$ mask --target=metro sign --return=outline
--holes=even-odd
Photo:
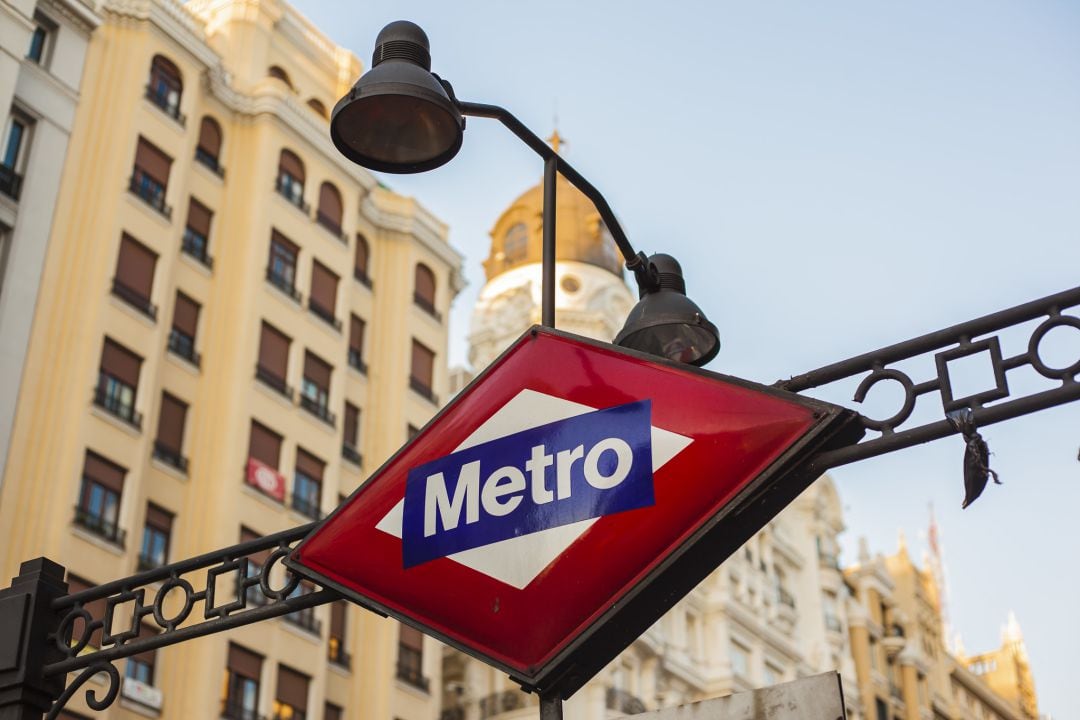
[[[853,442],[861,433],[850,412],[836,406],[537,326],[526,333],[305,539],[286,562],[294,570],[372,610],[398,618],[507,672],[525,687],[568,697],[815,479],[807,458],[833,442]]]

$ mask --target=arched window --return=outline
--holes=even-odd
[[[341,229],[342,215],[342,199],[340,193],[331,182],[323,182],[320,188],[316,218],[317,222],[340,238],[343,238]]]
[[[307,105],[318,114],[325,119],[328,117],[328,113],[324,104],[319,100],[315,98],[312,98],[307,101]]]
[[[210,116],[204,116],[201,121],[198,142],[195,155],[195,159],[221,176],[223,172],[220,163],[220,154],[222,139],[222,132],[219,123]]]
[[[356,239],[355,264],[354,267],[354,277],[363,284],[369,288],[373,285],[369,273],[370,250],[369,245],[365,237],[361,234],[357,234]]]
[[[415,270],[414,293],[414,303],[434,317],[441,319],[435,307],[436,281],[433,271],[423,263],[418,263]]]
[[[152,61],[146,95],[148,99],[168,114],[182,123],[183,119],[179,109],[183,88],[182,76],[178,68],[173,62],[161,55],[155,55]]]
[[[305,176],[304,166],[298,155],[287,149],[283,149],[280,154],[279,165],[279,172],[277,180],[277,190],[281,195],[300,208],[304,209],[303,197]]]
[[[274,65],[268,69],[268,75],[285,83],[290,89],[294,89],[293,85],[289,76],[284,69],[283,70],[280,66]]]

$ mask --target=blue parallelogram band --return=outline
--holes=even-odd
[[[654,505],[651,434],[651,400],[642,400],[546,424],[459,451],[410,470],[407,478],[403,519],[403,563],[406,568],[462,551],[604,515]]]

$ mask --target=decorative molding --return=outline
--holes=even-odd
[[[87,36],[103,21],[96,11],[80,0],[41,0],[41,6],[52,18],[61,17]]]

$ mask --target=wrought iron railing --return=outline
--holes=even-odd
[[[369,289],[373,289],[373,281],[367,273],[358,268],[354,268],[354,278],[363,285]]]
[[[189,227],[185,227],[182,242],[181,250],[187,255],[197,261],[208,269],[213,269],[213,259],[207,252],[208,239],[199,233]]]
[[[410,377],[409,385],[412,390],[434,404],[438,405],[438,398],[434,393],[431,387],[422,381],[414,377]]]
[[[16,172],[13,168],[0,164],[0,192],[9,197],[13,200],[18,201],[21,193],[22,180],[22,176]]]
[[[432,317],[441,322],[442,318],[441,313],[438,312],[431,300],[420,294],[414,292],[414,304],[420,308]]]
[[[348,365],[363,374],[367,374],[368,368],[367,364],[362,358],[361,352],[354,348],[350,348],[348,352]]]
[[[194,349],[194,338],[174,327],[170,331],[167,348],[170,352],[186,360],[197,367],[201,366],[201,355]]]
[[[256,379],[285,397],[291,400],[295,390],[286,383],[285,379],[280,377],[270,370],[257,364],[255,375]]]
[[[116,521],[107,519],[98,514],[93,513],[87,508],[76,505],[73,520],[74,524],[112,544],[124,548],[126,540],[126,531],[120,527]]]
[[[362,465],[362,456],[358,449],[352,444],[346,442],[342,444],[342,457],[347,460],[358,466]]]
[[[218,157],[201,147],[196,147],[195,156],[195,160],[222,178],[225,176],[225,170],[220,164]]]
[[[112,294],[122,300],[128,305],[137,310],[150,319],[156,321],[157,311],[157,306],[139,292],[129,287],[118,278],[113,278],[111,289]]]
[[[339,222],[319,210],[315,217],[316,223],[325,229],[336,238],[343,243],[347,242],[347,238],[344,234]]]
[[[319,507],[318,501],[310,499],[296,493],[292,493],[290,507],[302,515],[313,520],[321,520],[324,516]]]
[[[136,429],[141,431],[142,419],[142,414],[134,409],[134,403],[124,402],[117,394],[110,394],[104,386],[99,384],[94,391],[93,404]]]
[[[158,440],[154,440],[153,457],[185,474],[188,472],[188,459],[178,450],[170,447]]]
[[[287,295],[298,303],[302,301],[302,295],[296,288],[293,280],[276,271],[273,266],[268,266],[266,273],[266,280],[272,285]]]
[[[165,203],[165,188],[140,168],[136,167],[129,183],[129,191],[145,202],[167,219],[171,219],[172,208]]]
[[[325,403],[303,394],[299,395],[299,403],[302,408],[332,427],[336,425],[336,415],[327,407]]]
[[[145,97],[149,101],[182,126],[186,126],[186,116],[179,109],[179,103],[170,103],[169,94],[157,91],[153,86],[147,85],[145,89]]]
[[[315,302],[309,298],[308,305],[309,311],[317,317],[338,331],[342,330],[342,324],[341,320],[335,317],[333,310],[326,308]]]

